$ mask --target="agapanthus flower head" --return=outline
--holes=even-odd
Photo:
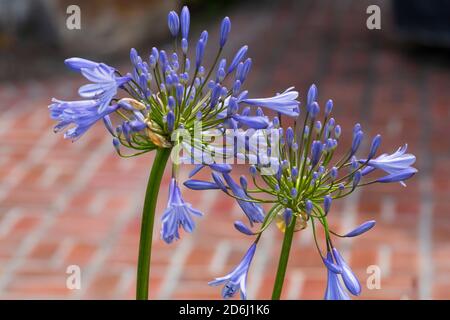
[[[289,127],[286,131],[279,127],[279,119],[273,120],[271,127],[253,133],[251,137],[261,137],[256,144],[265,146],[264,150],[256,148],[250,143],[244,144],[246,153],[233,153],[238,158],[266,160],[253,162],[250,171],[254,188],[246,187],[245,191],[236,184],[228,173],[225,180],[232,191],[224,190],[227,194],[235,198],[252,223],[264,221],[259,231],[249,232],[259,236],[273,220],[283,233],[286,229],[291,220],[295,221],[294,231],[302,230],[310,225],[314,233],[319,232],[317,225],[322,226],[325,233],[325,244],[328,254],[324,258],[318,242],[317,247],[328,268],[333,263],[337,269],[329,271],[326,298],[346,298],[348,295],[338,282],[340,277],[351,294],[358,295],[361,290],[358,280],[332,243],[332,236],[351,237],[362,235],[375,225],[375,221],[368,221],[345,235],[341,235],[330,229],[327,220],[331,215],[333,202],[350,194],[358,188],[378,182],[382,183],[406,180],[418,171],[410,166],[416,161],[414,156],[406,153],[406,146],[391,155],[384,154],[374,159],[380,144],[382,135],[376,135],[373,139],[366,158],[358,157],[364,136],[360,123],[353,127],[351,147],[337,160],[335,154],[339,146],[341,127],[332,116],[333,104],[331,100],[326,103],[322,117],[318,101],[317,89],[314,84],[309,90],[307,99],[306,112],[295,111],[296,116],[293,128]],[[280,114],[291,114],[298,105],[283,109],[289,103],[284,100],[283,94],[265,101],[258,100],[259,106],[272,108]],[[258,219],[251,219],[251,215],[258,211],[254,208],[263,203],[271,204],[272,208]],[[385,171],[388,175],[370,180],[366,179],[369,173],[377,169]],[[251,104],[256,101],[249,99],[242,99],[244,103]]]
[[[241,47],[227,65],[227,59],[222,57],[223,49],[230,35],[232,21],[226,16],[222,21],[220,29],[220,42],[216,45],[217,51],[215,62],[209,68],[203,64],[209,35],[205,29],[194,45],[189,46],[190,12],[185,5],[179,14],[173,10],[169,12],[167,22],[171,35],[176,39],[172,50],[163,50],[153,47],[148,59],[142,58],[135,49],[130,49],[131,71],[123,76],[116,68],[103,63],[80,58],[70,58],[65,61],[70,68],[79,72],[91,82],[81,87],[78,92],[91,106],[95,103],[98,114],[103,116],[89,117],[89,120],[100,120],[111,113],[111,117],[106,120],[108,130],[119,143],[127,149],[135,149],[135,154],[124,155],[121,148],[116,148],[122,156],[133,156],[159,148],[172,148],[182,140],[182,134],[174,134],[178,129],[185,130],[192,136],[198,122],[200,132],[216,129],[223,129],[243,126],[257,129],[269,127],[270,123],[267,117],[256,107],[281,108],[295,115],[292,111],[299,104],[296,100],[298,93],[290,89],[278,96],[264,99],[247,99],[248,92],[243,90],[243,84],[251,68],[251,58],[245,58],[249,49],[246,44]],[[195,53],[195,61],[191,62],[188,57],[190,46]],[[127,98],[117,99],[119,88],[127,94]],[[255,106],[256,116],[245,109],[246,105]],[[71,109],[74,104],[65,104],[66,111]],[[85,121],[78,131],[85,132]],[[73,113],[79,112],[74,106]],[[115,109],[110,113],[113,105]]]
[[[208,284],[214,286],[224,284],[222,291],[223,298],[227,299],[233,297],[239,290],[242,299],[246,299],[246,284],[248,271],[253,258],[254,254],[256,250],[256,241],[250,247],[245,255],[239,264],[228,274],[222,277],[217,278]]]

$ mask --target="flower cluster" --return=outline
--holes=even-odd
[[[51,118],[57,121],[55,132],[65,130],[65,138],[76,140],[98,121],[102,121],[113,138],[113,144],[119,155],[126,157],[136,156],[157,149],[173,149],[181,140],[179,131],[183,130],[192,136],[195,129],[205,132],[212,129],[239,128],[243,126],[249,128],[267,128],[270,123],[259,107],[253,116],[249,107],[255,106],[268,108],[284,114],[296,116],[298,112],[297,92],[290,89],[274,97],[253,99],[248,97],[248,91],[242,90],[251,68],[252,60],[246,57],[248,49],[246,45],[241,47],[230,62],[221,56],[231,29],[231,21],[227,16],[222,20],[218,48],[213,62],[208,70],[203,64],[208,38],[208,31],[203,31],[194,45],[193,62],[189,57],[189,40],[190,14],[187,7],[183,7],[179,16],[174,10],[168,14],[168,27],[174,41],[173,51],[164,50],[153,47],[147,59],[142,58],[134,48],[130,50],[130,59],[133,67],[131,72],[123,75],[116,69],[108,65],[80,58],[70,58],[65,61],[66,65],[72,69],[81,73],[90,83],[80,87],[78,93],[85,100],[73,101],[63,101],[54,99],[49,107]],[[167,210],[163,214],[161,236],[168,244],[179,237],[178,228],[183,227],[185,231],[191,232],[194,227],[191,215],[201,215],[182,199],[176,175],[177,171],[174,167]],[[211,167],[221,173],[231,172],[230,165],[217,165]],[[123,153],[122,147],[135,151],[131,154]],[[127,97],[117,97],[119,88]],[[204,148],[204,143],[200,141],[200,148]]]
[[[403,186],[405,181],[418,171],[412,167],[416,156],[406,153],[406,145],[398,149],[395,153],[376,156],[382,138],[379,134],[373,138],[367,155],[362,158],[357,157],[364,135],[360,124],[354,125],[351,147],[338,159],[334,156],[338,147],[341,134],[341,127],[331,115],[333,104],[332,100],[327,100],[321,119],[316,86],[312,85],[308,91],[305,115],[298,116],[294,122],[294,126],[284,130],[279,127],[280,119],[276,116],[272,122],[271,130],[248,130],[237,135],[242,139],[249,138],[242,149],[234,148],[234,156],[239,158],[243,157],[255,164],[250,167],[250,175],[254,188],[250,188],[246,177],[241,175],[239,183],[235,182],[228,173],[223,173],[221,177],[216,171],[212,173],[213,181],[204,181],[192,179],[184,183],[189,188],[198,190],[207,189],[219,189],[228,195],[236,199],[248,218],[251,226],[256,222],[263,223],[258,231],[254,231],[241,221],[235,221],[235,228],[244,234],[257,237],[240,265],[230,274],[211,283],[216,284],[227,281],[223,294],[224,299],[232,296],[239,286],[243,297],[245,297],[245,278],[259,238],[272,221],[286,234],[311,226],[318,251],[328,271],[328,283],[325,294],[325,299],[349,299],[347,291],[354,295],[360,295],[361,287],[356,277],[333,244],[332,237],[355,237],[369,230],[375,225],[375,220],[368,221],[346,234],[340,235],[329,228],[327,218],[334,200],[342,198],[350,194],[357,188],[375,183],[400,182]],[[318,226],[322,226],[325,235],[325,254],[317,239]],[[267,215],[262,214],[262,206],[266,202],[272,206]],[[370,174],[377,171],[381,173],[378,177],[370,178]],[[272,136],[282,137],[272,140]],[[256,141],[258,146],[263,148],[255,148]]]

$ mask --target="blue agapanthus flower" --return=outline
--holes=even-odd
[[[53,99],[51,105],[49,105],[50,115],[52,119],[58,121],[58,123],[54,129],[56,133],[70,126],[71,126],[64,134],[65,138],[70,139],[74,141],[81,137],[89,128],[99,120],[106,117],[111,113],[116,111],[118,107],[117,105],[108,105],[102,112],[98,112],[101,102],[97,100],[64,101]]]
[[[208,284],[214,286],[224,284],[222,291],[222,297],[225,299],[232,298],[239,290],[242,299],[246,299],[246,284],[249,268],[256,250],[256,241],[250,247],[245,255],[239,264],[228,274],[222,277],[217,278]]]
[[[80,95],[85,98],[97,100],[99,102],[98,107],[98,112],[101,113],[107,108],[113,98],[117,93],[118,88],[127,83],[130,79],[130,77],[122,77],[117,75],[115,69],[103,63],[99,63],[84,59],[78,58],[70,58],[65,60],[66,65],[67,65],[73,69],[78,71],[87,79],[92,82],[92,83],[81,86],[78,91]]]
[[[331,252],[327,252],[327,256],[325,261],[324,259],[325,265],[327,268],[327,286],[325,291],[324,300],[351,300],[348,294],[343,287],[339,274],[342,272],[341,268],[335,265]]]
[[[381,170],[387,173],[389,175],[382,177],[380,182],[394,182],[394,179],[400,182],[403,186],[407,186],[406,185],[403,180],[405,180],[417,172],[417,170],[411,166],[416,162],[416,157],[412,154],[406,153],[407,149],[407,143],[401,147],[395,152],[391,154],[383,154],[373,159],[362,159],[358,161],[361,163],[367,163],[367,167],[361,172],[363,176],[377,169]]]
[[[180,239],[179,229],[182,227],[185,231],[191,233],[195,227],[195,223],[192,216],[202,216],[203,214],[199,211],[193,208],[191,204],[185,202],[182,197],[180,189],[175,178],[172,177],[169,188],[169,195],[167,207],[162,217],[161,237],[165,242],[169,244],[174,240]]]

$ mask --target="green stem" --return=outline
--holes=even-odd
[[[292,244],[293,237],[296,221],[296,217],[297,216],[293,215],[292,220],[288,227],[286,228],[283,242],[279,261],[278,268],[274,285],[272,296],[272,300],[279,300],[281,295],[283,285],[288,261],[290,249]]]
[[[136,300],[148,300],[148,295],[149,279],[151,254],[152,238],[155,212],[159,190],[165,167],[171,151],[169,148],[159,148],[156,153],[147,186],[142,216],[139,252],[137,271],[136,296]]]

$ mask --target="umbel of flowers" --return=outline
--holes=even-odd
[[[203,63],[208,41],[208,32],[204,30],[196,40],[189,39],[190,15],[188,7],[184,7],[179,15],[172,10],[168,15],[168,27],[173,39],[173,48],[167,51],[153,47],[148,55],[141,57],[135,49],[131,49],[130,56],[132,67],[131,72],[123,74],[115,68],[104,63],[80,58],[72,58],[65,60],[67,66],[83,75],[89,82],[78,89],[81,100],[69,101],[54,99],[49,107],[51,118],[57,121],[55,132],[64,131],[64,137],[73,141],[78,139],[97,122],[102,122],[112,138],[113,146],[121,157],[133,157],[155,150],[156,152],[148,182],[142,217],[137,277],[136,295],[137,299],[147,299],[153,225],[156,203],[162,176],[172,149],[180,142],[177,132],[180,128],[192,134],[199,125],[201,131],[242,127],[259,129],[267,127],[271,124],[260,108],[256,109],[252,116],[250,108],[244,106],[267,108],[291,116],[298,116],[298,93],[290,89],[281,94],[268,98],[251,98],[243,88],[253,62],[247,56],[248,47],[243,45],[229,61],[221,55],[231,30],[231,20],[226,16],[221,23],[219,40],[213,62],[208,67]],[[180,238],[179,228],[191,233],[195,226],[193,216],[202,216],[200,212],[184,201],[181,194],[177,176],[177,164],[173,164],[168,204],[162,218],[161,238],[168,243]],[[210,165],[212,169],[222,174],[229,174],[232,166],[225,164]]]
[[[262,223],[257,230],[253,230],[242,221],[237,221],[233,224],[237,230],[255,239],[239,265],[227,275],[216,279],[209,284],[214,285],[224,284],[222,296],[227,299],[240,290],[242,298],[246,298],[246,279],[259,239],[273,221],[285,233],[272,297],[279,300],[281,292],[294,232],[311,227],[317,250],[328,272],[328,279],[324,299],[349,299],[349,294],[359,295],[361,291],[360,283],[333,243],[333,237],[347,238],[359,236],[372,228],[375,224],[374,220],[367,221],[345,234],[338,234],[329,227],[328,218],[333,202],[350,194],[358,188],[376,183],[384,183],[397,182],[401,184],[417,172],[412,166],[416,160],[414,155],[406,153],[407,145],[402,146],[394,153],[377,155],[382,136],[376,135],[372,140],[368,153],[360,157],[357,152],[361,145],[364,135],[360,124],[353,126],[351,147],[339,159],[335,155],[341,135],[341,128],[332,116],[333,102],[329,99],[325,104],[322,115],[317,98],[317,87],[312,85],[308,93],[304,114],[297,117],[293,128],[289,127],[284,131],[279,127],[280,119],[277,117],[273,119],[271,130],[251,130],[234,133],[243,148],[232,146],[232,156],[241,159],[246,159],[255,164],[250,167],[249,177],[241,176],[238,184],[226,171],[220,174],[212,171],[212,181],[204,181],[192,179],[185,182],[186,187],[196,190],[218,189],[237,200],[247,217],[251,227],[255,223]],[[320,245],[317,235],[323,231],[325,243]],[[264,215],[262,204],[271,204],[271,209]],[[282,139],[272,139],[273,134]],[[248,180],[252,181],[253,187],[249,186]]]

